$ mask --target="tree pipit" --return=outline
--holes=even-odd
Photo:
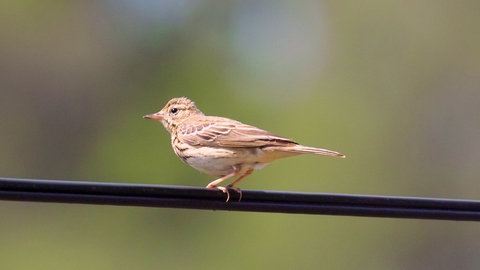
[[[233,189],[239,192],[241,197],[241,190],[233,186],[239,181],[252,173],[254,169],[261,169],[274,160],[303,154],[311,154],[333,156],[344,158],[343,154],[334,151],[318,148],[303,146],[290,139],[273,134],[267,131],[226,118],[213,116],[205,116],[190,99],[183,97],[171,99],[158,113],[145,115],[144,118],[154,119],[162,123],[171,135],[171,141],[173,149],[178,157],[187,164],[201,172],[210,175],[221,177],[208,184],[205,188],[216,188],[227,194],[227,203],[231,197],[227,189]],[[225,187],[218,186],[222,181],[235,176],[240,177]]]

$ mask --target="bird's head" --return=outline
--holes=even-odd
[[[195,116],[204,115],[195,105],[193,101],[185,97],[179,98],[174,98],[169,101],[162,110],[156,113],[143,116],[145,118],[156,120],[162,123],[169,132],[172,133],[172,130],[179,124],[190,117]]]

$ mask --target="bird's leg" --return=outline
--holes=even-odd
[[[227,179],[236,176],[240,171],[240,169],[235,166],[234,167],[233,166],[234,170],[232,173],[227,174],[227,175],[220,178],[209,183],[206,187],[207,188],[216,188],[227,194],[227,197],[226,202],[228,202],[230,198],[230,196],[228,190],[224,187],[217,186],[218,184]]]
[[[250,169],[241,176],[233,182],[226,186],[226,188],[228,188],[233,189],[239,193],[239,201],[241,200],[242,196],[242,192],[240,188],[234,187],[234,185],[247,176],[251,174],[252,174],[253,170],[254,169]]]

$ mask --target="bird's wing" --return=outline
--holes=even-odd
[[[220,117],[203,117],[203,119],[197,119],[194,121],[186,121],[181,123],[177,128],[177,135],[180,140],[191,145],[200,146],[227,147],[251,147],[297,145],[297,143],[287,138],[279,136],[264,130],[229,119]]]

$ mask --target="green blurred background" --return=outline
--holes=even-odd
[[[302,156],[276,161],[240,183],[240,188],[271,190],[480,199],[480,1],[474,1],[187,1],[151,1],[145,0],[125,1],[5,1],[0,2],[0,177],[204,186],[214,178],[200,173],[181,162],[171,149],[169,135],[159,123],[142,119],[143,115],[159,111],[170,98],[184,96],[191,98],[204,113],[232,118],[296,140],[302,144],[335,150],[347,154],[347,159],[312,156]],[[172,209],[10,202],[0,201],[0,269],[408,269],[478,269],[480,265],[480,229],[477,223],[347,217],[201,211]]]

